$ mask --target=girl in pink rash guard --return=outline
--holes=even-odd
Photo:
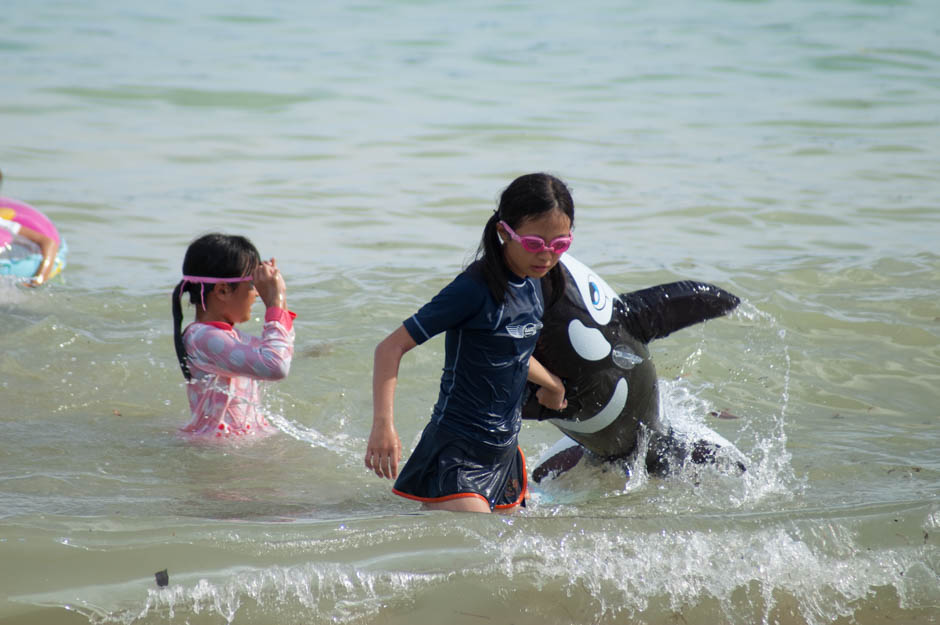
[[[283,379],[288,374],[293,353],[295,314],[287,310],[285,283],[274,260],[262,261],[254,245],[246,237],[214,233],[202,236],[189,245],[183,263],[183,278],[174,289],[172,301],[175,346],[182,372],[188,383],[187,392],[193,420],[181,430],[184,434],[222,438],[227,437],[263,436],[276,431],[260,410],[259,381]],[[266,306],[264,329],[260,338],[240,332],[233,325],[250,320],[252,304],[259,295]],[[181,297],[188,292],[192,303],[196,308],[196,320],[182,331]]]

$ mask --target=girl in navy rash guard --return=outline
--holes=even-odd
[[[564,384],[532,357],[544,309],[540,278],[546,277],[560,285],[562,278],[555,264],[570,245],[575,206],[564,182],[548,174],[538,173],[518,177],[503,191],[498,208],[486,223],[476,260],[439,293],[376,347],[373,382],[374,420],[364,463],[380,477],[397,478],[392,492],[423,503],[428,508],[461,511],[490,512],[494,509],[508,510],[524,504],[527,481],[525,460],[516,442],[521,425],[521,402],[527,380],[540,386],[536,396],[543,405],[560,411],[566,405]],[[401,358],[407,352],[440,332],[445,332],[445,362],[437,404],[415,450],[399,475],[401,444],[394,425],[394,394]]]

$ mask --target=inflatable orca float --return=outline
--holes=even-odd
[[[523,419],[548,420],[566,435],[533,472],[534,482],[572,468],[586,454],[602,461],[624,460],[636,452],[642,431],[646,445],[646,465],[649,473],[661,475],[689,460],[695,463],[729,463],[735,472],[744,472],[743,455],[717,433],[683,432],[664,424],[660,418],[657,376],[647,346],[651,340],[665,337],[674,331],[733,311],[740,301],[736,296],[713,285],[690,281],[675,282],[619,295],[586,265],[566,253],[559,262],[565,279],[563,294],[552,293],[550,280],[542,280],[546,304],[542,328],[534,354],[541,364],[564,380],[568,405],[563,411],[554,411],[539,405],[532,386],[523,406]],[[725,447],[734,458],[719,458],[718,449]]]

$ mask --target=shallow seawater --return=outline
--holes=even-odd
[[[48,213],[69,242],[68,267],[51,284],[35,290],[0,282],[0,625],[28,623],[725,623],[808,624],[936,623],[940,618],[940,413],[940,253],[940,86],[935,3],[929,0],[619,3],[596,0],[577,7],[481,2],[457,6],[416,1],[248,6],[214,3],[35,4],[13,0],[0,17],[0,166],[3,192]],[[543,169],[569,182],[578,208],[572,253],[623,293],[682,278],[712,282],[742,297],[738,311],[651,343],[664,419],[720,433],[747,458],[743,476],[691,467],[665,479],[588,463],[533,487],[526,510],[508,517],[423,512],[362,467],[370,421],[374,345],[449,281],[474,254],[482,225],[513,176]],[[176,435],[188,418],[183,382],[173,352],[169,297],[188,241],[212,229],[246,234],[283,269],[298,333],[291,375],[265,389],[264,404],[281,432],[257,442],[196,445]],[[444,341],[436,337],[403,360],[396,406],[398,430],[407,451],[415,444],[437,395]],[[531,469],[561,435],[549,423],[526,423],[519,439]],[[170,585],[159,588],[154,574],[165,569]]]

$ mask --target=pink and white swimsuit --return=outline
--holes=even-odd
[[[293,354],[294,335],[293,326],[294,313],[275,307],[266,309],[264,328],[260,338],[243,333],[224,322],[192,323],[182,333],[192,379],[187,390],[193,421],[180,430],[184,433],[201,436],[227,437],[242,436],[263,436],[276,431],[261,411],[259,381],[284,379],[288,374]]]

